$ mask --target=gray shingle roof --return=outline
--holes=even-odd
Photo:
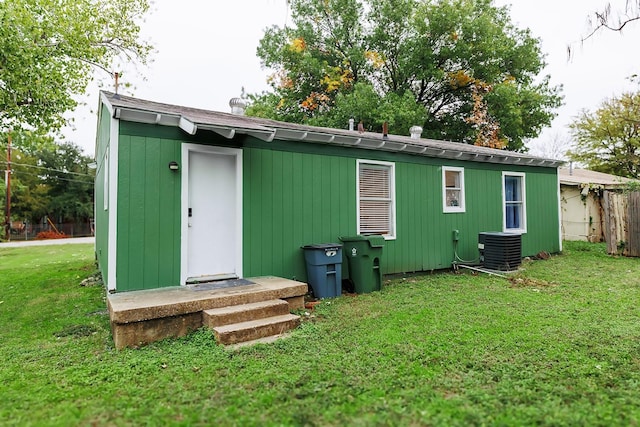
[[[621,187],[629,183],[639,181],[632,179],[623,177],[584,169],[572,168],[573,169],[561,168],[558,171],[561,184],[578,186],[582,184],[595,184],[604,186],[606,188],[610,188]]]
[[[361,133],[344,129],[325,128],[277,121],[162,103],[134,98],[103,91],[101,95],[102,102],[108,105],[117,119],[179,127],[188,133],[194,134],[201,129],[211,130],[231,139],[236,134],[248,134],[267,141],[275,139],[356,147],[364,149],[397,152],[434,157],[494,163],[549,167],[558,167],[563,161],[542,158],[525,154],[453,142],[428,139],[414,139],[407,136],[391,135],[384,139],[382,134],[367,132]]]

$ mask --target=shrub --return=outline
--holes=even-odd
[[[37,234],[36,239],[36,240],[55,239],[59,239],[66,238],[70,237],[65,234],[60,232],[50,231],[42,231]]]

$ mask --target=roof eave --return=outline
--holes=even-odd
[[[157,112],[110,104],[107,97],[103,95],[103,101],[112,113],[114,118],[127,121],[177,127],[189,135],[194,135],[200,130],[212,131],[228,139],[232,139],[237,133],[251,136],[270,143],[275,139],[290,141],[305,141],[322,144],[351,147],[378,151],[401,152],[435,158],[442,158],[487,163],[545,167],[558,167],[565,163],[558,160],[521,156],[516,153],[508,152],[491,154],[448,148],[438,148],[422,144],[417,140],[413,142],[382,137],[372,137],[367,134],[346,135],[342,133],[333,134],[323,131],[317,131],[261,126],[254,128],[239,126],[218,125],[207,123],[199,123],[182,115],[162,112]]]

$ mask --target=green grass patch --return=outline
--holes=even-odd
[[[96,271],[90,244],[0,250],[0,425],[398,425],[636,425],[640,419],[640,260],[605,255],[605,245],[567,242],[564,254],[545,261],[525,262],[519,272],[506,279],[485,275],[442,273],[388,281],[381,292],[354,297],[346,296],[323,302],[288,339],[231,351],[215,344],[210,332],[202,330],[183,338],[162,341],[139,349],[113,350],[103,287],[80,285]]]

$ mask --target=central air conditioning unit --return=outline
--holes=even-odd
[[[517,270],[521,263],[522,258],[521,241],[521,234],[498,232],[480,232],[478,239],[478,246],[480,254],[480,261],[484,268],[493,270],[508,271]]]

